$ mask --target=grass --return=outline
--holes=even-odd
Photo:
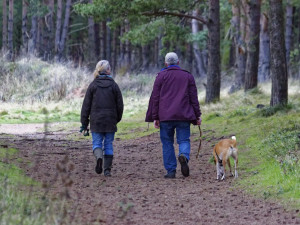
[[[25,175],[21,169],[14,165],[9,163],[9,161],[16,157],[17,150],[12,148],[0,148],[0,197],[0,224],[22,224],[26,225],[41,224],[55,224],[57,221],[62,220],[61,215],[57,212],[56,207],[53,202],[49,204],[49,199],[45,198],[41,198],[41,193],[33,192],[34,188],[39,186],[39,184]]]
[[[278,200],[290,207],[300,208],[300,154],[299,150],[300,146],[300,140],[298,136],[300,132],[300,90],[296,89],[297,91],[290,93],[288,106],[282,107],[276,107],[272,108],[268,106],[269,99],[269,95],[262,90],[248,93],[237,93],[225,99],[220,103],[204,106],[203,125],[204,129],[215,131],[205,134],[206,138],[224,136],[229,137],[234,134],[237,138],[239,149],[239,156],[240,178],[236,181],[237,186],[261,198],[268,199]],[[256,108],[256,104],[263,104],[266,106],[261,109]]]
[[[204,104],[205,95],[203,91],[199,92],[199,98],[203,115],[202,129],[203,133],[203,141],[216,139],[223,136],[228,137],[236,135],[239,149],[239,178],[235,183],[238,187],[260,198],[280,201],[289,207],[300,208],[300,179],[299,175],[300,141],[298,137],[300,130],[300,98],[299,81],[291,81],[289,85],[289,104],[284,107],[269,107],[271,87],[269,83],[261,85],[257,88],[247,93],[240,91],[228,96],[228,89],[223,89],[220,102],[209,104]],[[70,85],[62,95],[63,87],[58,85],[58,89],[52,89],[52,94],[36,87],[41,98],[31,95],[30,99],[25,101],[21,96],[25,96],[27,92],[22,89],[19,93],[14,93],[12,88],[8,88],[6,94],[0,89],[0,99],[20,100],[21,101],[0,102],[0,124],[7,123],[27,123],[64,122],[69,123],[59,123],[49,127],[50,130],[63,130],[67,131],[79,129],[80,113],[82,99],[77,96],[64,100],[57,101],[63,96],[67,96],[75,88],[81,87],[87,81],[80,75],[75,82]],[[118,131],[115,138],[124,139],[130,139],[147,135],[158,131],[144,122],[145,115],[154,78],[145,75],[134,77],[117,77],[116,79],[123,93],[125,106],[123,119],[118,125]],[[23,192],[18,193],[18,182],[24,182],[22,173],[17,167],[1,162],[1,171],[7,171],[0,174],[0,185],[6,185],[10,193],[2,192],[0,204],[15,204],[10,199],[15,195],[20,205],[27,198]],[[47,64],[33,66],[33,72],[23,63],[11,65],[3,64],[0,71],[21,71],[20,66],[30,72],[28,76],[33,76],[39,71],[50,76],[54,73],[51,67]],[[67,138],[81,140],[85,138],[90,139],[92,137],[84,137],[73,131]],[[24,217],[23,211],[28,212],[23,206],[11,205],[11,211],[14,207]],[[53,79],[42,76],[45,81],[46,86],[55,83]],[[192,125],[192,134],[198,134],[198,128]],[[14,81],[18,87],[21,75],[17,72],[19,81]],[[62,83],[61,78],[56,77],[58,84]],[[32,208],[31,212],[37,212],[38,208]],[[0,159],[2,160],[4,156],[0,151]],[[256,108],[259,103],[264,108]],[[6,221],[9,215],[4,213]],[[63,67],[59,70],[67,72]],[[67,81],[73,77],[67,76]],[[40,85],[42,80],[37,80]],[[4,157],[8,157],[6,152]]]

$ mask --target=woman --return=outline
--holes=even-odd
[[[83,131],[87,130],[88,125],[90,121],[90,128],[92,133],[93,153],[96,158],[96,166],[95,170],[97,174],[101,174],[104,169],[104,176],[111,176],[111,170],[113,159],[113,142],[115,133],[117,130],[117,123],[121,121],[124,107],[123,102],[122,94],[117,84],[110,75],[111,73],[111,68],[109,62],[106,60],[102,60],[97,63],[94,73],[95,80],[89,85],[83,103],[81,113],[81,121],[82,125],[81,130]],[[104,157],[103,169],[102,170],[102,161]]]

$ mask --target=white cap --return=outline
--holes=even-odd
[[[169,65],[176,65],[178,62],[179,61],[178,58],[177,54],[174,52],[170,52],[166,54],[165,59],[165,63]]]

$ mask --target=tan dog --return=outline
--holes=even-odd
[[[233,177],[233,175],[230,163],[230,155],[234,160],[235,168],[235,172],[234,177],[237,178],[238,176],[237,168],[238,164],[238,150],[236,146],[237,145],[235,136],[232,136],[232,139],[224,139],[218,142],[215,146],[213,150],[214,160],[216,165],[217,173],[217,179],[220,180],[218,179],[224,180],[225,178],[225,169],[226,163],[227,161],[230,171],[230,173]]]

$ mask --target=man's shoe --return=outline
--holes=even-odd
[[[175,176],[176,172],[172,172],[168,173],[163,177],[169,179],[169,178],[173,179],[171,178],[175,178]]]
[[[188,162],[185,156],[181,154],[178,158],[179,161],[181,165],[181,171],[183,176],[188,177],[189,175],[189,171]]]

